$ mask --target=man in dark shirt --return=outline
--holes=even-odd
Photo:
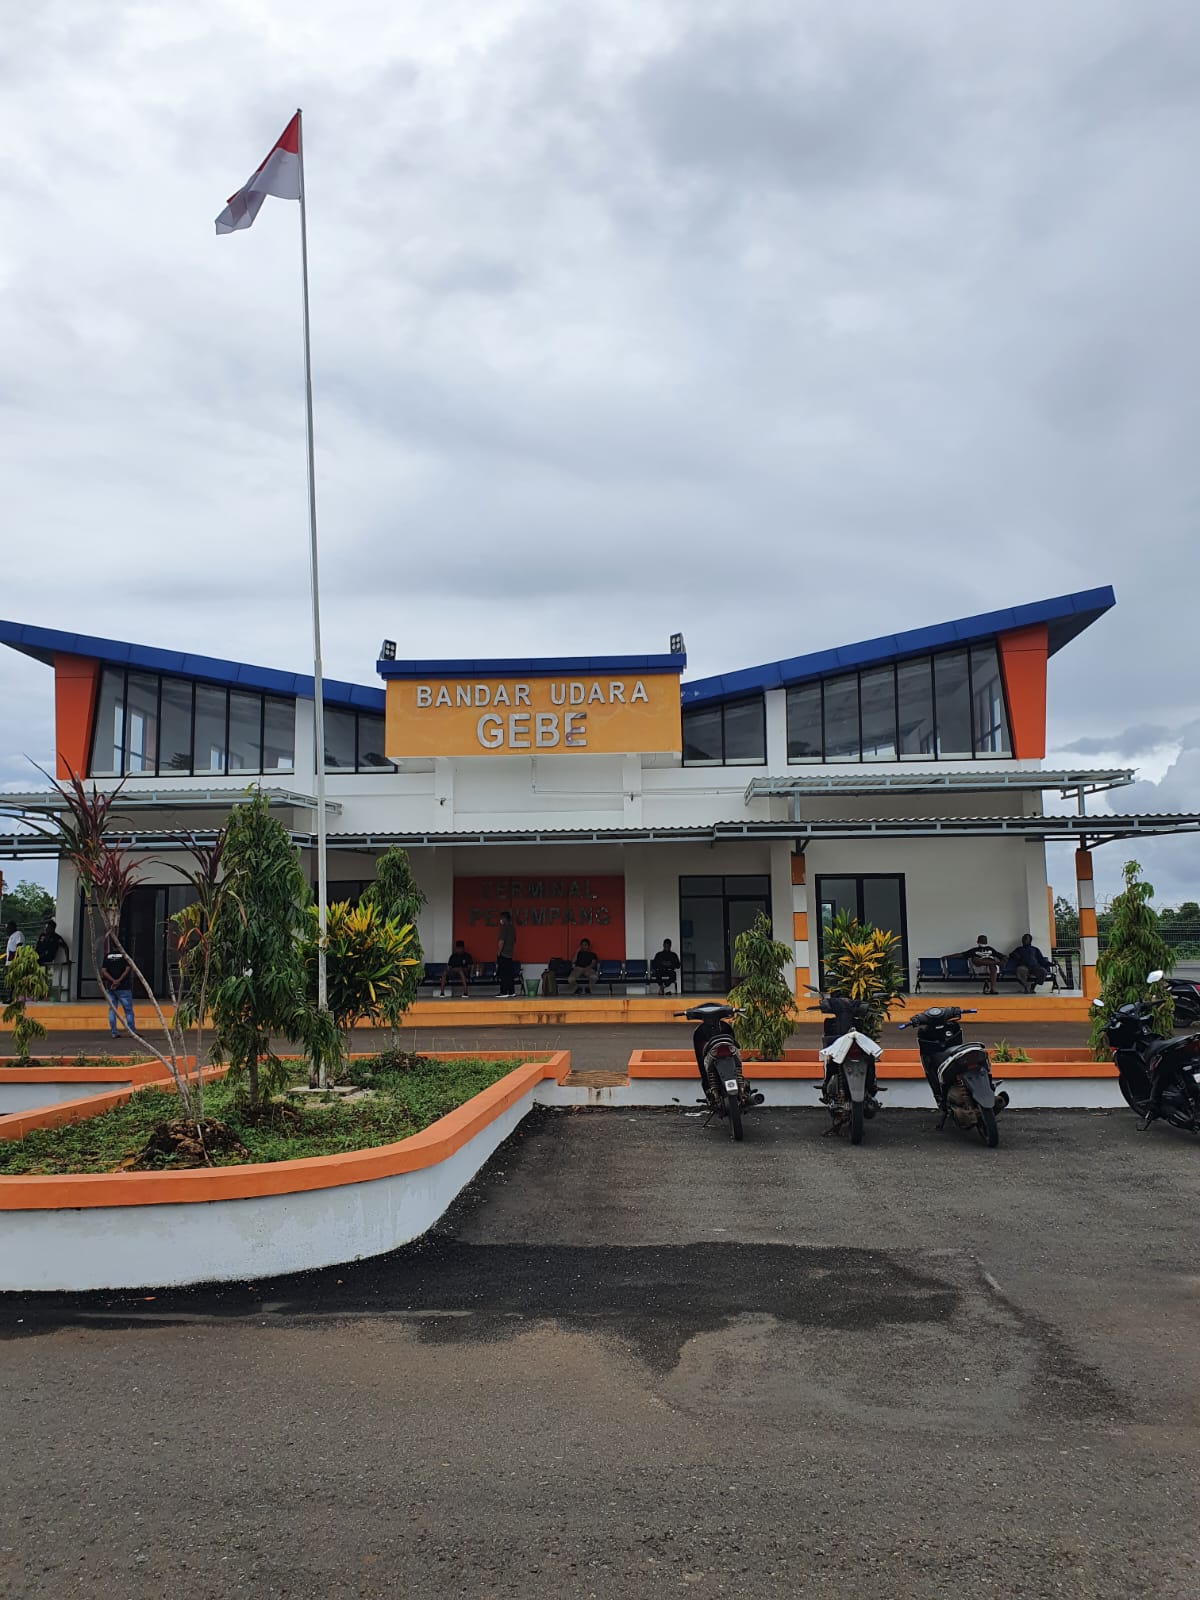
[[[668,987],[675,987],[681,963],[679,956],[673,951],[671,939],[664,939],[662,947],[651,960],[651,970],[659,988],[660,995],[664,995]]]
[[[461,985],[464,998],[469,994],[469,974],[474,963],[470,954],[466,949],[464,941],[457,940],[447,966],[443,972],[439,993],[445,995],[447,978]]]
[[[1011,954],[1008,959],[1015,968],[1018,979],[1027,993],[1033,993],[1039,984],[1049,981],[1052,976],[1051,963],[1033,942],[1031,933],[1025,933],[1021,943]]]
[[[509,911],[501,911],[499,918],[497,952],[497,976],[499,988],[499,998],[511,998],[515,996],[516,975],[517,969],[514,957],[516,937],[516,931]]]
[[[593,991],[593,984],[598,976],[598,959],[587,938],[583,938],[575,955],[569,981],[574,985],[574,994],[580,994],[586,991],[590,995]]]
[[[113,1038],[117,1038],[117,1004],[121,1006],[128,1031],[132,1034],[136,1032],[132,1001],[132,986],[133,978],[131,964],[127,956],[112,945],[107,952],[101,964],[100,981],[108,1002],[108,1014],[110,1033]]]

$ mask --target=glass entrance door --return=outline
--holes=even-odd
[[[771,916],[770,881],[766,874],[680,877],[680,925],[681,993],[726,993],[735,981],[734,940],[750,926],[761,911]]]
[[[904,875],[873,874],[862,876],[818,876],[816,881],[819,912],[819,945],[822,969],[825,957],[825,931],[837,914],[845,912],[859,920],[892,932],[900,941],[899,962],[905,974],[905,987],[907,991],[909,970]]]

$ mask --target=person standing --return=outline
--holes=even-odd
[[[5,960],[5,965],[11,962],[18,948],[25,942],[24,936],[15,922],[10,920],[7,924],[5,930],[6,939]]]
[[[48,918],[38,938],[35,947],[38,958],[43,967],[50,968],[58,959],[61,950],[64,958],[70,954],[67,944],[57,932],[56,923],[53,918]]]
[[[516,969],[515,955],[516,931],[510,912],[506,911],[500,912],[497,951],[497,975],[500,998],[515,997]]]
[[[132,1000],[132,967],[129,958],[114,946],[110,946],[101,964],[100,982],[108,1002],[108,1014],[110,1033],[113,1038],[118,1037],[117,1020],[117,1005],[121,1007],[128,1032],[133,1035],[136,1031]]]

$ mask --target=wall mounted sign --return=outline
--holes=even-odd
[[[527,967],[544,962],[552,955],[573,956],[581,938],[587,936],[601,959],[621,959],[625,954],[625,882],[622,876],[575,876],[552,874],[537,876],[456,877],[453,896],[453,939],[462,939],[477,962],[495,960],[500,911],[509,910],[517,930],[516,957]],[[444,960],[449,953],[438,952],[429,959]]]
[[[386,690],[385,754],[391,759],[525,754],[549,755],[573,752],[606,753],[680,753],[681,747],[679,673],[644,673],[570,678],[389,679]]]

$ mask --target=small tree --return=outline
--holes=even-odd
[[[878,1041],[893,1008],[905,1006],[902,993],[906,976],[899,962],[900,942],[892,932],[874,927],[843,912],[837,914],[824,930],[825,992],[865,1002],[868,1009],[861,1030]]]
[[[1107,944],[1097,960],[1097,973],[1101,986],[1101,1006],[1093,1009],[1091,1042],[1098,1059],[1106,1059],[1108,1053],[1103,1033],[1105,1018],[1120,1005],[1149,999],[1155,1032],[1169,1036],[1174,1022],[1174,1002],[1164,981],[1147,987],[1146,976],[1152,970],[1170,971],[1174,965],[1175,953],[1160,934],[1158,918],[1150,903],[1154,887],[1140,878],[1141,864],[1128,860],[1123,869],[1125,888],[1110,902]]]
[[[1054,943],[1070,948],[1077,948],[1079,936],[1079,922],[1077,909],[1066,897],[1059,895],[1054,899],[1054,926],[1052,933]]]
[[[225,831],[222,893],[213,911],[210,936],[211,964],[208,994],[214,1029],[213,1059],[228,1060],[233,1081],[239,1086],[245,1073],[249,1110],[257,1114],[274,1083],[263,1083],[259,1068],[266,1063],[272,1081],[280,1065],[271,1045],[272,1034],[282,1034],[319,1050],[318,1025],[306,1002],[301,940],[303,909],[310,896],[295,847],[280,824],[270,816],[267,799],[260,793],[233,811]]]
[[[782,973],[794,958],[790,945],[774,940],[770,920],[760,911],[751,927],[736,936],[734,943],[735,964],[741,976],[729,996],[730,1003],[741,1008],[745,1014],[734,1021],[735,1036],[743,1049],[752,1050],[764,1061],[778,1060],[792,1031],[796,1012],[794,993]]]
[[[407,976],[417,961],[409,952],[413,941],[413,927],[384,917],[373,903],[354,907],[341,901],[327,907],[326,952],[328,1006],[336,1029],[335,1057],[325,1060],[339,1075],[348,1061],[351,1031],[358,1022],[384,1020],[402,1013]],[[308,907],[309,926],[304,951],[310,1001],[315,1006],[319,936],[317,907]]]
[[[360,898],[360,906],[374,906],[383,920],[402,926],[410,926],[411,935],[405,952],[410,964],[403,967],[401,987],[380,1007],[380,1015],[393,1032],[398,1029],[402,1016],[416,999],[423,969],[424,953],[414,924],[427,899],[414,878],[408,852],[393,846],[378,859],[376,880],[367,887]]]
[[[18,1060],[24,1064],[30,1062],[29,1045],[34,1039],[46,1037],[46,1029],[40,1021],[27,1015],[25,1007],[28,1000],[45,1000],[49,993],[49,982],[32,945],[26,943],[19,946],[3,971],[8,991],[8,1001],[0,1015],[4,1022],[12,1025],[13,1042]]]

